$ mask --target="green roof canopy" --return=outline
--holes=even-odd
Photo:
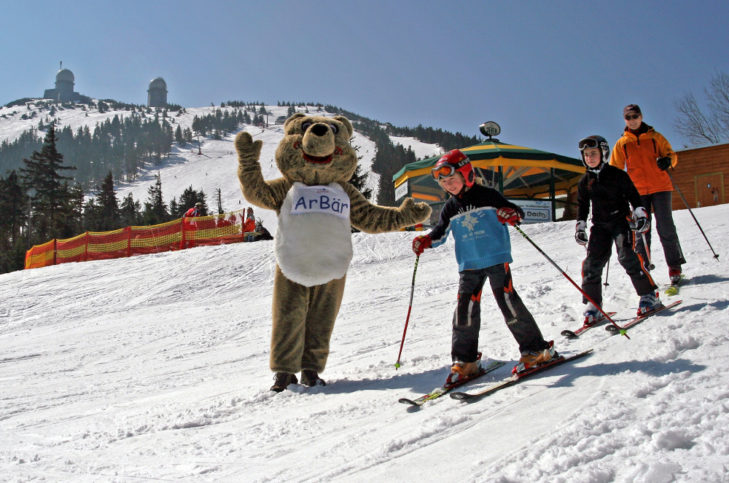
[[[509,197],[541,198],[567,192],[576,184],[585,170],[582,160],[521,146],[503,143],[495,139],[491,139],[482,143],[461,149],[470,159],[474,167],[488,185],[502,187],[505,195]],[[430,170],[440,157],[436,156],[407,164],[392,177],[396,189],[407,181],[412,195],[419,198],[435,201],[442,198],[442,191],[431,177]]]

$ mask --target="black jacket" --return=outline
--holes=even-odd
[[[604,165],[600,172],[596,174],[588,170],[578,184],[578,220],[586,221],[590,208],[590,202],[592,202],[592,224],[607,223],[628,217],[631,213],[630,204],[633,209],[642,205],[640,195],[626,172],[610,165]]]

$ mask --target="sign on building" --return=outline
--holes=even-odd
[[[404,197],[408,195],[408,181],[405,181],[399,186],[395,189],[395,201],[397,201]]]

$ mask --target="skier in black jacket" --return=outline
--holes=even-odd
[[[611,243],[615,243],[619,261],[630,277],[636,292],[640,297],[638,314],[649,312],[661,306],[656,291],[656,286],[647,269],[646,262],[635,251],[636,238],[651,228],[639,194],[627,173],[608,164],[609,158],[609,145],[603,137],[594,135],[582,139],[579,143],[582,159],[587,171],[578,184],[578,214],[575,238],[580,245],[587,245],[587,255],[582,265],[583,291],[597,304],[602,307],[601,278],[602,272],[611,255]],[[591,302],[584,298],[582,302],[587,303],[584,325],[594,325],[602,316]],[[590,208],[592,204],[592,224],[589,241],[586,232],[586,222]],[[634,208],[631,214],[630,205]]]

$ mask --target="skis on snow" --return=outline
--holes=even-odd
[[[682,300],[678,300],[667,305],[663,305],[655,310],[649,312],[635,317],[635,318],[628,322],[619,329],[614,326],[610,325],[605,327],[605,330],[614,334],[622,333],[644,321],[646,319],[656,314],[661,312],[672,308],[677,306],[682,303]]]
[[[427,402],[438,398],[454,389],[497,369],[505,364],[503,361],[489,361],[484,367],[483,365],[481,372],[477,375],[467,379],[460,380],[451,385],[438,387],[429,393],[414,399],[404,398],[399,399],[399,403],[408,404],[419,407],[423,405]]]
[[[595,322],[591,324],[585,324],[581,327],[573,331],[571,330],[562,330],[561,335],[569,339],[575,339],[588,330],[597,326],[601,325],[607,321],[607,318],[603,316]],[[608,312],[609,317],[613,317],[617,312]]]
[[[476,392],[451,392],[450,397],[458,400],[472,402],[492,394],[507,387],[514,385],[531,376],[564,363],[584,357],[591,353],[594,349],[589,349],[574,355],[565,357],[560,356],[547,363],[519,373],[514,374],[497,384]]]

